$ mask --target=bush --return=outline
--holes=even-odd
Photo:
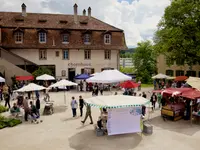
[[[0,106],[0,113],[2,113],[8,111],[9,109],[1,105]]]
[[[2,129],[6,127],[13,127],[17,125],[23,123],[18,119],[8,118],[1,116],[0,117],[0,129]]]

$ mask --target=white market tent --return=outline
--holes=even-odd
[[[143,105],[147,105],[149,102],[149,100],[145,99],[147,98],[133,96],[117,95],[112,95],[108,96],[99,96],[93,97],[86,99],[85,98],[85,102],[91,106],[102,108],[117,108],[134,107],[138,107]]]
[[[164,74],[160,73],[152,77],[152,79],[166,79],[170,78],[170,77]]]
[[[189,77],[186,81],[188,82],[185,82],[194,88],[198,89],[199,91],[200,89],[200,78],[194,77]]]
[[[98,72],[91,74],[91,76],[95,76],[99,74],[99,72]]]
[[[46,89],[45,87],[37,85],[38,84],[31,83],[15,91],[16,92],[25,92],[36,91],[40,91]]]
[[[129,80],[133,79],[131,77],[126,75],[115,69],[116,70],[105,70],[98,74],[86,80],[86,82],[95,83],[115,83]]]
[[[0,82],[5,82],[5,79],[2,77],[0,77]]]
[[[56,79],[52,76],[47,74],[43,74],[43,75],[36,77],[36,80],[41,80],[45,81],[50,80],[54,80]]]
[[[67,86],[76,86],[79,84],[63,79],[59,81],[54,84],[50,85],[49,88],[54,88],[56,87],[61,88],[59,87],[64,88]],[[64,102],[66,105],[66,95],[64,90]]]

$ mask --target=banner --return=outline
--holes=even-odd
[[[132,108],[128,108],[110,109],[108,111],[108,116],[107,125],[108,135],[126,134],[127,133],[136,133],[141,132],[140,124],[141,114],[141,107],[136,107]]]

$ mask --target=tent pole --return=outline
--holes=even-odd
[[[64,88],[64,103],[66,106],[66,92]]]

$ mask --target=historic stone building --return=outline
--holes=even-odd
[[[119,51],[123,49],[127,49],[123,30],[117,28],[99,20],[91,16],[91,9],[89,6],[87,16],[86,14],[86,10],[84,10],[82,15],[77,15],[78,8],[77,4],[74,5],[74,15],[56,14],[26,13],[26,4],[22,4],[22,12],[0,12],[0,66],[0,71],[4,72],[7,80],[14,75],[29,75],[35,66],[47,66],[53,69],[57,78],[67,78],[72,80],[76,74],[79,74],[85,72],[91,73],[95,72],[99,72],[105,69],[119,68]]]

